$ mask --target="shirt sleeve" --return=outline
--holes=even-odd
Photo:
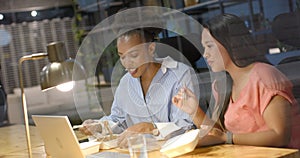
[[[118,92],[119,88],[117,88],[116,95],[115,94],[114,100],[112,104],[111,113],[109,116],[105,116],[100,119],[100,121],[106,120],[111,121],[115,124],[113,125],[112,129],[113,133],[122,133],[126,128],[127,130],[127,126],[125,117],[125,113],[122,109],[120,105],[119,106],[117,99],[118,101],[117,95],[118,97]]]

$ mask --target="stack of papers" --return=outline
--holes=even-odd
[[[171,122],[167,122],[165,123],[155,123],[158,129],[160,134],[154,138],[158,139],[156,140],[165,140],[171,137],[171,135],[175,134],[175,133],[181,129],[181,128],[176,125],[175,123]]]

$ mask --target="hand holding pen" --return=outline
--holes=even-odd
[[[82,125],[73,126],[73,129],[78,128],[79,128],[79,129],[83,134],[88,135],[95,135],[97,133],[101,133],[102,131],[102,126],[100,121],[96,120],[87,119],[89,120],[85,120],[82,124]]]
[[[198,100],[194,93],[189,89],[185,86],[183,86],[179,91],[172,99],[173,104],[180,109],[188,114],[193,118],[194,115],[197,110],[198,106]]]

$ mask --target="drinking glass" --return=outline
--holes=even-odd
[[[146,138],[145,137],[143,134],[136,134],[134,135],[133,135],[127,138],[128,142],[128,148],[130,153],[130,157],[133,158],[148,158],[146,142]]]

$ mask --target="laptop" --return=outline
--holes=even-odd
[[[69,120],[67,116],[60,116],[38,115],[32,115],[33,120],[41,136],[44,141],[45,147],[47,154],[54,158],[85,158],[86,155],[94,153],[99,151],[99,142],[89,142],[79,143],[75,134],[72,128]]]

